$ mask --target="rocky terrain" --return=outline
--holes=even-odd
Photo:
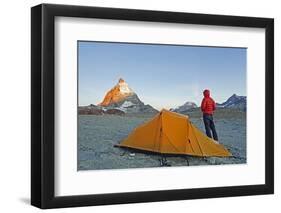
[[[146,153],[140,151],[113,147],[118,144],[136,127],[152,118],[155,115],[147,114],[126,114],[121,116],[115,115],[106,115],[101,116],[91,115],[79,115],[78,136],[78,170],[114,169],[136,168],[161,167],[161,162],[162,156],[158,154]],[[206,158],[190,156],[165,156],[168,164],[173,167],[176,166],[193,166],[231,164],[242,164],[247,162],[246,150],[246,113],[240,110],[224,108],[218,108],[214,115],[215,122],[219,138],[219,143],[223,144],[234,156],[222,158],[216,157],[210,157]],[[202,114],[198,107],[189,111],[187,114],[193,124],[204,132],[204,125],[202,119]]]

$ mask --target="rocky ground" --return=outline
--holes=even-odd
[[[154,114],[147,114],[113,115],[108,114],[98,115],[79,115],[78,137],[78,170],[109,169],[135,168],[160,167],[162,158],[159,154],[145,153],[127,149],[117,148],[113,145],[120,143],[135,127],[151,118]],[[166,156],[167,163],[171,166],[186,166],[232,164],[237,164],[246,163],[246,113],[238,110],[230,109],[218,109],[214,117],[219,136],[219,140],[224,146],[230,150],[234,157],[225,158],[211,157],[206,158],[187,156]],[[203,122],[201,118],[201,114],[198,108],[187,112],[192,122],[203,131],[204,129]]]

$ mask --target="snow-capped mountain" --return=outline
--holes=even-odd
[[[234,94],[224,102],[222,104],[218,104],[217,102],[217,107],[224,108],[228,108],[239,109],[245,111],[246,111],[247,101],[247,100],[246,96],[239,96],[235,94]]]
[[[224,102],[220,104],[218,103],[216,103],[217,108],[225,108],[236,109],[244,111],[246,111],[247,104],[247,100],[246,96],[239,96],[235,94],[234,94],[230,97]],[[198,107],[194,102],[190,102],[188,101],[182,105],[175,108],[170,109],[170,111],[172,111],[185,114]]]
[[[107,92],[102,102],[97,105],[101,106],[106,107],[124,100],[127,97],[134,95],[134,92],[122,78],[120,78],[117,84],[111,89]]]
[[[181,113],[182,113],[186,112],[190,110],[199,107],[193,102],[187,102],[182,105],[175,108],[170,109],[170,111]]]
[[[138,96],[129,86],[122,78],[120,78],[117,84],[111,89],[107,92],[103,100],[98,106],[102,108],[105,112],[109,109],[113,109],[120,110],[126,113],[154,113],[158,111],[151,106],[147,104],[145,104],[140,100]]]

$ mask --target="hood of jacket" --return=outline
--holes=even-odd
[[[210,90],[206,89],[206,91],[205,89],[203,93],[205,98],[209,98],[210,96]]]

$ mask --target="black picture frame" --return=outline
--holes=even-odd
[[[80,6],[76,6],[45,4],[42,4],[31,8],[31,204],[42,209],[51,208],[70,207],[114,204],[148,202],[190,199],[207,198],[269,194],[274,193],[274,20],[270,18],[264,18],[233,16],[201,14],[172,12],[140,10]],[[266,106],[265,113],[266,117],[265,140],[265,184],[257,185],[235,186],[231,186],[208,188],[167,190],[123,193],[63,196],[57,197],[54,195],[55,183],[54,156],[55,110],[54,59],[55,61],[54,26],[55,17],[59,16],[68,17],[95,18],[138,21],[191,24],[229,26],[260,28],[264,28],[266,33],[265,63],[265,80]]]

